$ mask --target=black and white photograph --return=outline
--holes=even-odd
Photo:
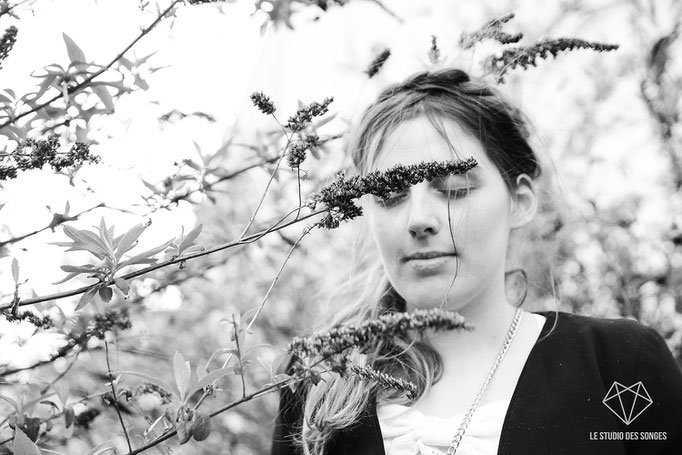
[[[0,0],[0,455],[682,455],[682,1],[676,0],[143,0]]]

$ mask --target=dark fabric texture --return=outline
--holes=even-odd
[[[540,311],[547,319],[538,340],[531,351],[512,396],[501,433],[498,455],[541,454],[619,455],[682,455],[682,373],[661,335],[656,331],[634,320],[594,318],[562,312]],[[376,401],[371,399],[365,413],[356,425],[335,437],[329,448],[328,454],[385,455],[380,427],[376,412]],[[280,408],[275,424],[271,455],[299,455],[288,439],[302,419],[302,400],[286,388],[281,391]],[[641,396],[635,399],[635,394],[628,391],[607,402],[615,409],[623,408],[631,418],[628,425],[613,413],[603,401],[615,382],[638,391]],[[643,399],[648,393],[652,403],[640,413]],[[643,388],[635,386],[640,380]]]

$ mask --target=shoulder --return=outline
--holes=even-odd
[[[564,341],[571,341],[591,344],[597,347],[616,349],[637,349],[647,336],[653,336],[658,334],[655,330],[633,319],[623,318],[604,318],[563,312],[543,311],[537,312],[548,318],[543,334],[550,332],[556,332],[556,336]]]
[[[584,360],[590,359],[602,369],[608,371],[632,371],[635,375],[643,370],[654,370],[660,367],[676,374],[680,369],[665,341],[658,331],[635,320],[624,318],[605,318],[575,314],[564,312],[542,311],[538,313],[548,318],[540,337],[547,337],[547,347],[567,356],[576,355]]]

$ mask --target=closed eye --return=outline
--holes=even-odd
[[[473,188],[465,187],[466,188],[447,189],[439,190],[439,192],[443,194],[447,197],[453,199],[460,199],[468,196]]]
[[[374,198],[375,202],[381,206],[387,208],[392,207],[396,205],[407,195],[405,191],[398,193],[392,193],[386,198]]]

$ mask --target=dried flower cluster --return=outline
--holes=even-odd
[[[29,311],[23,312],[15,315],[10,311],[2,311],[1,314],[10,322],[18,321],[27,320],[31,323],[38,328],[48,329],[53,327],[54,324],[50,316],[47,315],[40,317]]]
[[[450,174],[463,174],[478,164],[473,158],[464,160],[456,160],[437,162],[421,162],[417,164],[409,165],[399,164],[385,171],[373,171],[363,176],[356,175],[346,178],[343,172],[338,174],[337,179],[310,196],[308,206],[314,210],[318,204],[323,204],[329,211],[328,215],[315,225],[330,229],[338,227],[342,221],[347,221],[362,215],[362,209],[353,200],[368,194],[384,199],[388,197],[392,192],[399,192],[412,185]]]
[[[144,382],[136,387],[132,393],[133,396],[138,396],[146,394],[150,394],[158,396],[162,405],[170,404],[173,399],[173,395],[162,387],[154,383],[148,382]]]
[[[514,18],[514,14],[510,13],[500,18],[494,19],[485,24],[477,31],[470,33],[465,32],[460,35],[459,46],[463,49],[469,49],[478,43],[486,39],[492,39],[502,44],[516,43],[522,39],[523,34],[519,33],[515,34],[508,34],[502,30],[502,26]]]
[[[250,98],[255,107],[256,107],[263,113],[267,115],[273,114],[276,110],[274,104],[267,95],[262,92],[255,92],[251,94]]]
[[[395,389],[406,393],[407,398],[412,400],[417,398],[417,386],[411,382],[380,372],[368,366],[363,366],[349,362],[347,358],[345,358],[334,364],[334,371],[343,375],[351,375],[361,379],[375,382],[384,388]]]
[[[307,106],[300,107],[294,115],[289,118],[285,127],[294,132],[302,131],[314,117],[322,116],[328,112],[328,107],[335,98],[331,97],[325,99],[322,103],[314,102]]]
[[[59,152],[60,144],[58,135],[53,134],[44,140],[38,140],[29,139],[22,142],[16,150],[2,158],[10,164],[0,165],[0,181],[15,178],[20,170],[41,169],[45,164],[49,164],[56,172],[64,168],[82,164],[86,162],[97,163],[101,160],[98,156],[92,155],[88,145],[80,142],[74,143],[68,152]]]
[[[295,337],[288,347],[288,351],[299,357],[321,356],[327,358],[340,353],[351,347],[361,347],[368,344],[372,339],[393,337],[404,334],[409,330],[423,331],[427,329],[444,330],[449,330],[457,328],[469,328],[464,322],[464,318],[459,314],[438,309],[416,310],[410,313],[392,313],[383,315],[375,319],[366,321],[360,324],[339,327],[307,337]]]
[[[487,59],[484,65],[487,71],[496,76],[498,84],[504,82],[504,75],[510,70],[519,66],[524,69],[530,66],[536,66],[538,60],[547,58],[550,54],[555,58],[560,51],[569,51],[577,49],[590,49],[600,52],[618,49],[619,45],[606,44],[591,42],[579,39],[565,38],[546,40],[528,46],[505,50],[500,56],[492,56]]]
[[[307,152],[319,146],[321,143],[319,136],[315,134],[305,135],[303,140],[298,142],[291,146],[287,156],[287,164],[292,168],[298,168],[307,157]]]
[[[95,322],[93,328],[89,331],[90,335],[99,339],[105,339],[105,332],[115,329],[125,330],[131,328],[132,325],[127,308],[119,310],[113,310],[107,311],[103,314],[99,314],[95,315]]]
[[[374,77],[381,69],[389,57],[390,57],[391,53],[390,49],[385,49],[375,58],[371,62],[366,72],[369,78]]]
[[[15,26],[11,26],[6,29],[3,35],[0,39],[0,63],[6,58],[16,42],[16,38],[18,30]]]
[[[434,35],[432,35],[431,40],[431,46],[428,53],[430,64],[436,65],[440,63],[441,53],[437,43],[437,37]]]

